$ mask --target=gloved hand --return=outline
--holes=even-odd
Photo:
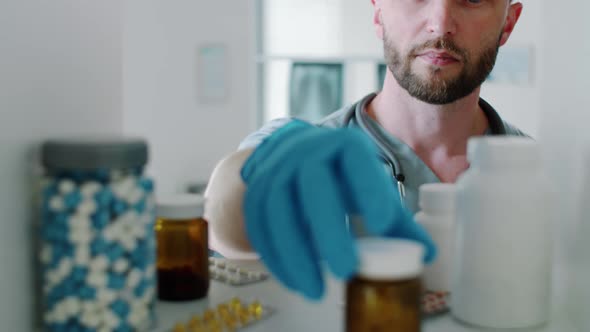
[[[333,129],[316,127],[301,121],[293,121],[276,131],[257,147],[242,168],[241,175],[246,185],[244,200],[244,213],[247,233],[250,243],[273,274],[290,289],[301,292],[310,299],[319,299],[325,293],[321,265],[323,261],[338,278],[350,278],[358,268],[358,259],[353,235],[346,228],[345,215],[360,215],[363,219],[365,228],[372,233],[418,240],[426,245],[426,262],[435,256],[435,246],[426,231],[412,219],[411,214],[402,207],[394,182],[384,169],[379,159],[377,147],[360,130],[352,128]]]

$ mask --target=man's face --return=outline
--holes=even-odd
[[[378,32],[383,40],[385,59],[389,69],[401,87],[408,91],[410,95],[422,101],[432,104],[448,104],[467,96],[482,84],[493,68],[500,45],[507,41],[506,25],[510,23],[510,8],[507,0],[432,0],[428,1],[414,0],[377,0],[376,5],[380,22]]]
[[[446,104],[451,103],[468,95],[483,83],[493,68],[499,48],[499,40],[486,45],[482,45],[480,49],[469,51],[456,45],[452,39],[441,38],[429,41],[413,47],[407,52],[403,54],[396,47],[393,40],[385,32],[384,46],[385,60],[389,69],[401,87],[408,91],[411,96],[430,104]],[[449,62],[461,62],[458,70],[449,70],[445,72],[445,67],[449,66]],[[415,64],[416,60],[426,62],[425,64]]]

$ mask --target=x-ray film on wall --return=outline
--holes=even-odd
[[[289,111],[289,115],[295,117],[309,121],[315,121],[319,120],[338,109],[342,106],[343,82],[343,64],[305,63],[294,63],[292,66],[290,84]]]

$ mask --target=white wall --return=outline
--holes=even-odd
[[[541,47],[544,36],[542,32],[544,24],[542,13],[543,0],[520,0],[524,8],[519,21],[505,48],[514,47],[528,47],[532,48],[531,61],[531,82],[527,85],[484,83],[481,96],[489,101],[505,120],[518,127],[535,138],[539,137],[541,113],[541,90],[540,65],[544,53]]]
[[[590,122],[590,94],[588,90],[590,83],[590,40],[588,36],[590,25],[586,15],[590,12],[590,2],[583,0],[569,1],[565,7],[563,2],[543,0],[542,21],[540,32],[543,36],[542,48],[540,109],[542,115],[540,125],[540,140],[544,149],[544,155],[549,167],[551,180],[558,195],[558,215],[555,221],[555,230],[559,237],[557,257],[560,263],[558,273],[566,276],[566,282],[558,286],[567,290],[567,301],[572,317],[577,323],[580,331],[590,331],[590,318],[588,309],[590,305],[590,224],[588,203],[590,199],[589,188],[590,165],[581,163],[590,156],[590,132],[587,127]]]
[[[381,40],[376,36],[373,24],[373,14],[374,10],[373,6],[369,0],[341,0],[343,20],[342,29],[343,43],[342,52],[352,58],[373,58],[383,63],[383,48]],[[376,91],[378,87],[378,77],[376,69],[377,64],[373,62],[349,61],[346,65],[345,69],[346,73],[345,88],[345,105],[353,103],[365,96],[370,92]]]
[[[183,190],[188,182],[206,181],[216,162],[224,155],[236,149],[239,142],[246,134],[255,128],[256,115],[253,109],[256,94],[254,57],[255,53],[255,26],[253,20],[255,9],[253,0],[204,1],[184,0],[165,1],[149,0],[128,0],[127,5],[125,43],[125,105],[124,126],[127,133],[148,137],[152,153],[151,172],[155,175],[159,192],[169,192]],[[229,95],[226,101],[209,105],[199,100],[197,90],[197,49],[204,43],[220,43],[226,45],[228,53]]]
[[[264,24],[267,28],[264,33],[263,47],[266,54],[281,55],[310,55],[310,50],[316,55],[328,56],[333,55],[339,55],[343,44],[344,35],[340,25],[344,22],[341,12],[340,0],[261,0],[264,4]]]
[[[33,331],[33,269],[31,188],[30,172],[34,147],[48,136],[89,133],[102,134],[120,133],[122,129],[121,34],[121,5],[115,0],[100,1],[55,0],[51,1],[17,1],[3,2],[0,11],[0,252],[0,319],[2,331]]]

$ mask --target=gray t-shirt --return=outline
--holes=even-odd
[[[373,133],[363,130],[371,139],[375,140],[374,133],[379,137],[380,141],[384,143],[398,161],[401,172],[404,176],[405,197],[404,201],[407,208],[414,213],[418,211],[418,190],[421,185],[427,183],[437,183],[441,181],[434,173],[415,153],[407,144],[387,132],[364,111],[367,105],[377,94],[371,93],[356,103],[347,106],[331,114],[314,125],[322,127],[330,127],[335,128],[349,126],[359,127],[356,116],[362,116],[364,123],[371,127]],[[488,119],[489,125],[485,135],[503,135],[528,136],[518,129],[502,120],[496,111],[484,100],[480,99],[479,104]],[[259,144],[277,129],[292,121],[292,118],[284,118],[271,121],[255,132],[246,137],[240,144],[239,149],[252,148]]]

